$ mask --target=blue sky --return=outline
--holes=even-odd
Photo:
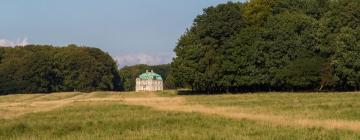
[[[100,48],[110,54],[118,61],[120,66],[143,63],[152,65],[157,64],[169,63],[174,55],[173,50],[179,37],[183,34],[186,28],[190,27],[194,18],[198,15],[202,13],[202,9],[209,6],[227,2],[228,0],[1,0],[0,9],[0,45],[33,44],[50,44],[59,46],[63,46],[71,43]]]

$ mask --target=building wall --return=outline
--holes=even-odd
[[[136,92],[143,91],[159,91],[163,90],[163,81],[161,80],[156,80],[150,79],[146,80],[142,80],[138,78],[137,80],[136,78]]]

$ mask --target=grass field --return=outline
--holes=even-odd
[[[270,93],[227,95],[211,95],[178,96],[172,91],[153,93],[116,93],[112,92],[78,93],[65,93],[18,95],[0,96],[0,139],[111,139],[178,139],[182,140],[221,139],[255,139],[259,140],[324,139],[343,139],[347,140],[360,139],[360,93]]]

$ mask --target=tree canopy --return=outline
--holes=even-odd
[[[241,91],[265,91],[284,90],[288,91],[301,90],[356,90],[360,88],[360,23],[360,9],[359,11],[360,1],[356,0],[342,0],[338,1],[330,0],[251,0],[244,3],[236,2],[230,2],[207,8],[194,21],[193,25],[180,38],[175,49],[176,57],[171,65],[171,73],[177,85],[190,87],[194,90],[212,92]]]
[[[121,90],[120,79],[115,61],[108,54],[101,51],[100,49],[87,47],[81,47],[74,45],[70,45],[66,47],[56,47],[49,45],[27,45],[29,46],[11,48],[5,47],[0,47],[0,94],[19,93],[44,93],[64,91],[84,91],[107,90]]]

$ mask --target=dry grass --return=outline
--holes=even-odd
[[[188,98],[180,96],[168,97],[159,96],[155,93],[125,93],[121,94],[114,92],[109,92],[105,93],[101,92],[89,93],[91,94],[79,93],[60,93],[44,95],[15,95],[5,96],[0,98],[0,119],[10,119],[15,117],[19,117],[28,113],[43,112],[49,111],[71,105],[77,102],[117,102],[129,105],[146,106],[162,111],[187,112],[196,112],[211,115],[216,115],[239,120],[244,119],[282,126],[301,127],[307,128],[318,127],[329,129],[342,129],[360,132],[360,120],[323,119],[313,119],[290,116],[285,116],[280,114],[276,115],[267,113],[262,113],[249,111],[249,108],[238,106],[219,106],[213,105],[209,106],[202,104],[198,104],[194,102],[189,103]],[[229,95],[221,95],[224,96],[231,96]],[[243,96],[241,95],[234,95],[237,96]],[[246,96],[252,96],[250,95],[243,95]]]
[[[190,105],[186,104],[185,98],[181,97],[149,97],[147,98],[127,98],[123,99],[126,104],[133,105],[137,105],[148,106],[154,108],[158,110],[167,111],[192,112],[196,112],[208,114],[213,115],[217,115],[230,118],[237,119],[244,119],[256,121],[260,121],[274,124],[283,126],[304,127],[320,127],[330,129],[342,129],[356,131],[360,131],[360,121],[335,120],[328,120],[306,119],[302,119],[283,116],[278,115],[260,114],[255,114],[245,111],[239,107],[210,107],[202,105],[196,104],[192,104]]]
[[[211,114],[178,112],[174,111],[161,111],[142,106],[124,105],[120,102],[116,101],[108,101],[104,102],[98,101],[90,101],[88,102],[76,102],[66,107],[47,112],[32,113],[15,119],[3,120],[0,119],[0,139],[28,140],[45,139],[64,139],[68,140],[77,139],[89,139],[104,140],[113,139],[136,140],[151,139],[168,140],[207,140],[211,139],[236,140],[240,139],[245,140],[272,140],[276,139],[297,140],[308,139],[327,140],[331,139],[342,140],[360,139],[360,134],[351,131],[343,130],[330,130],[322,128],[281,127],[268,123],[262,123],[259,121],[254,121],[243,119],[233,119]],[[161,102],[162,98],[157,101]]]
[[[24,115],[30,113],[41,112],[50,111],[54,109],[60,108],[70,104],[76,100],[77,99],[81,99],[85,95],[78,93],[58,93],[54,94],[50,94],[48,95],[44,94],[40,95],[41,94],[35,95],[24,95],[24,98],[19,95],[12,96],[14,95],[6,96],[5,99],[7,100],[2,100],[2,102],[0,102],[0,115],[1,113],[0,119],[10,119]]]
[[[31,113],[51,111],[52,110],[68,106],[73,104],[76,102],[98,102],[115,101],[120,102],[125,98],[148,97],[153,97],[157,94],[149,93],[143,93],[135,94],[131,92],[119,94],[118,92],[103,92],[85,93],[81,93],[75,92],[73,93],[64,93],[42,94],[34,94],[16,95],[0,96],[0,119],[10,119]]]

